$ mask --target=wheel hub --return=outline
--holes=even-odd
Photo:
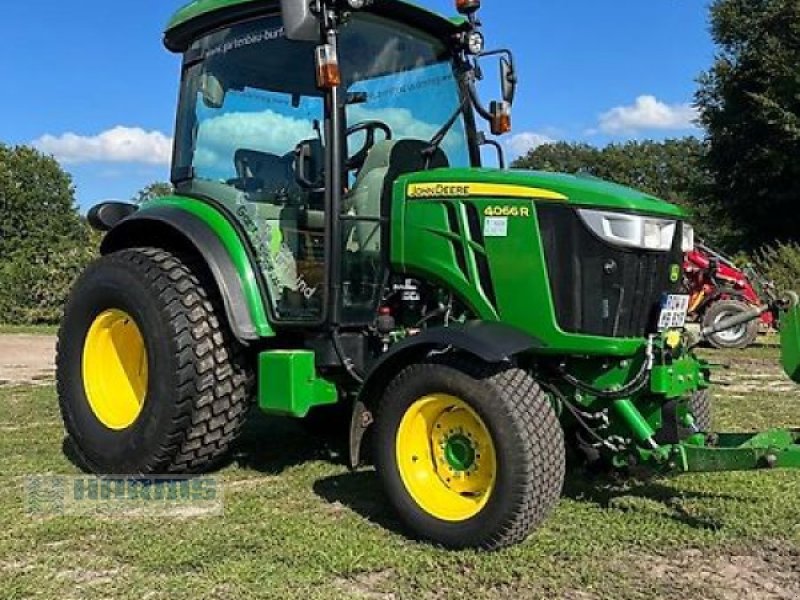
[[[489,431],[479,416],[464,402],[454,397],[437,394],[423,398],[410,408],[398,431],[398,459],[401,475],[407,488],[419,505],[432,515],[445,520],[458,521],[472,517],[482,509],[491,494],[496,475],[496,461],[494,447]]]
[[[82,371],[85,394],[90,407],[95,416],[104,426],[117,431],[127,429],[135,423],[142,411],[148,387],[148,362],[144,339],[138,326],[131,316],[123,311],[114,309],[105,311],[96,317],[89,329],[84,343]]]

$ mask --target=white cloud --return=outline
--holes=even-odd
[[[31,143],[42,152],[54,155],[56,159],[65,164],[96,163],[142,163],[156,165],[170,164],[172,150],[172,139],[159,131],[147,131],[141,128],[118,126],[94,136],[83,136],[72,133],[66,133],[60,136],[44,135]]]
[[[532,132],[522,132],[513,135],[504,142],[505,145],[514,158],[525,155],[531,150],[543,145],[555,142],[555,140],[544,134]]]
[[[280,155],[290,153],[300,141],[315,137],[312,120],[297,119],[268,110],[259,112],[247,113],[229,113],[207,119],[201,123],[198,132],[198,150],[195,157],[195,165],[200,169],[212,169],[226,173],[234,169],[234,153],[241,148]]]
[[[689,103],[675,104],[667,104],[650,95],[642,95],[637,98],[633,105],[616,107],[602,114],[599,121],[599,131],[610,135],[625,134],[632,134],[645,130],[685,130],[694,128],[698,113],[697,109]]]

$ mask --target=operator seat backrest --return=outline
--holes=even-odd
[[[348,199],[349,210],[359,217],[369,218],[390,217],[394,182],[401,176],[426,169],[426,161],[423,152],[431,144],[421,140],[406,139],[379,142],[371,148]],[[355,225],[355,235],[362,251],[377,252],[383,243],[384,249],[388,248],[387,244],[388,228],[384,228],[384,240],[380,237],[373,222],[360,222]],[[450,165],[445,153],[438,148],[431,157],[428,168],[445,168]]]
[[[238,149],[234,155],[234,159],[237,175],[242,181],[255,180],[260,191],[277,196],[292,191],[296,186],[292,170],[293,162],[290,155],[279,156],[275,154],[246,149]]]

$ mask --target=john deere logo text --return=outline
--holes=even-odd
[[[409,186],[408,193],[408,198],[422,198],[463,197],[471,196],[470,185],[464,184],[454,184],[436,183],[434,184],[413,184]]]

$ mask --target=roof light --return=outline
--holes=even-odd
[[[459,13],[467,15],[472,14],[481,8],[481,0],[456,0],[456,7]]]

